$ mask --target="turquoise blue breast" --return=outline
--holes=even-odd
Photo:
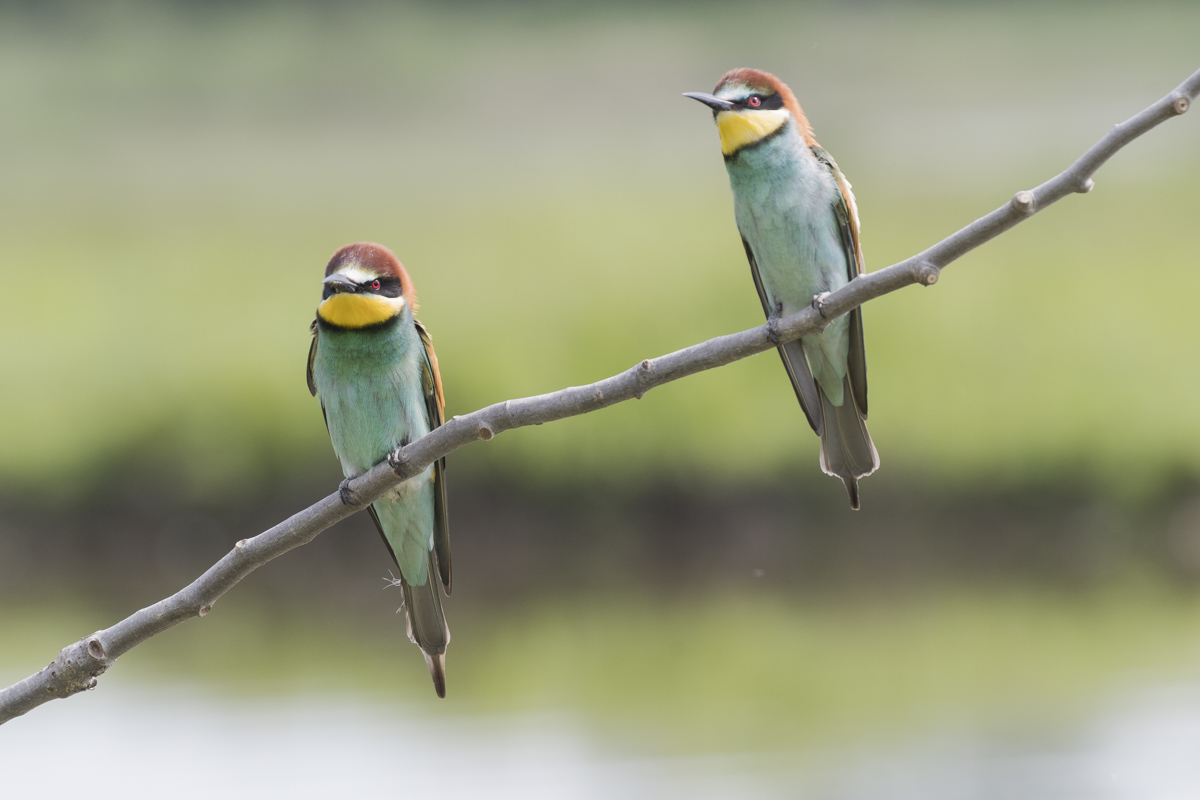
[[[784,314],[793,313],[810,305],[815,294],[839,289],[849,281],[849,272],[839,224],[834,209],[841,196],[831,172],[818,161],[791,124],[786,131],[758,145],[746,148],[727,161],[738,229],[752,248],[769,305],[781,304]],[[845,374],[849,343],[846,317],[834,321],[824,332],[803,338],[813,375],[836,405],[841,403],[841,379]]]
[[[364,472],[402,442],[414,440],[428,433],[429,428],[421,383],[421,344],[406,313],[395,324],[365,331],[324,328],[320,330],[313,368],[314,381],[324,410],[333,446],[347,478]]]
[[[407,310],[394,324],[364,331],[320,328],[313,368],[314,382],[324,410],[332,444],[346,477],[357,476],[384,459],[393,448],[426,435],[430,430],[421,382],[422,346]],[[421,586],[429,578],[428,567],[434,527],[433,471],[431,467],[373,503],[383,533],[395,555],[402,574],[411,585]]]

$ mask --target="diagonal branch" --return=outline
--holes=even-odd
[[[1122,147],[1164,121],[1187,111],[1191,101],[1200,93],[1199,70],[1168,95],[1110,131],[1066,170],[1032,190],[1017,192],[1009,202],[920,253],[901,262],[857,278],[838,291],[822,297],[819,305],[749,330],[723,336],[645,361],[619,374],[585,386],[570,387],[547,394],[504,401],[452,419],[423,438],[391,453],[388,459],[348,484],[356,504],[344,505],[337,491],[258,536],[237,542],[234,549],[183,590],[63,649],[51,665],[0,692],[0,725],[54,698],[64,698],[95,686],[98,678],[117,658],[148,639],[189,618],[206,615],[223,594],[258,567],[296,547],[306,544],[327,528],[358,511],[407,478],[418,474],[434,461],[475,440],[488,440],[505,430],[577,416],[637,397],[662,384],[739,360],[825,328],[831,320],[868,301],[912,284],[933,285],[946,265],[1071,193],[1087,193],[1093,186],[1091,176]]]

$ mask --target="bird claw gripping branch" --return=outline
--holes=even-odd
[[[829,292],[821,292],[821,293],[814,295],[812,299],[812,307],[820,314],[823,319],[828,319],[825,310],[825,304],[831,293]]]
[[[351,479],[346,477],[339,485],[338,492],[342,503],[347,506],[352,507],[359,507],[363,505],[357,494],[350,486]]]

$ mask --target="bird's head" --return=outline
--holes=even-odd
[[[722,151],[726,158],[731,158],[744,148],[755,145],[784,130],[789,121],[793,121],[799,133],[809,145],[815,143],[808,121],[791,90],[773,74],[754,69],[741,68],[729,71],[721,78],[712,94],[700,92],[688,92],[683,94],[712,108],[721,138]]]
[[[343,247],[334,254],[326,268],[321,302],[317,310],[318,319],[332,326],[348,329],[362,329],[389,322],[404,313],[407,308],[410,313],[415,312],[417,305],[415,290],[407,272],[391,251],[381,245],[372,243],[354,243]]]

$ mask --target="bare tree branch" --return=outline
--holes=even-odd
[[[736,361],[825,328],[831,320],[868,301],[912,284],[933,285],[946,265],[1069,194],[1091,191],[1091,176],[1123,146],[1170,118],[1184,113],[1200,91],[1199,70],[1168,95],[1110,131],[1066,170],[1032,190],[1017,192],[1009,202],[913,257],[856,279],[808,309],[749,330],[722,336],[639,364],[619,374],[586,386],[570,387],[548,394],[504,401],[452,419],[428,435],[400,449],[349,484],[355,505],[344,505],[337,491],[258,536],[237,542],[235,548],[183,590],[63,649],[55,660],[39,672],[0,691],[0,725],[54,698],[64,698],[91,688],[117,658],[148,639],[189,618],[206,615],[223,594],[258,567],[296,547],[306,544],[327,528],[358,511],[402,481],[420,473],[432,462],[475,440],[487,440],[504,431],[580,415],[637,397],[662,384]]]

